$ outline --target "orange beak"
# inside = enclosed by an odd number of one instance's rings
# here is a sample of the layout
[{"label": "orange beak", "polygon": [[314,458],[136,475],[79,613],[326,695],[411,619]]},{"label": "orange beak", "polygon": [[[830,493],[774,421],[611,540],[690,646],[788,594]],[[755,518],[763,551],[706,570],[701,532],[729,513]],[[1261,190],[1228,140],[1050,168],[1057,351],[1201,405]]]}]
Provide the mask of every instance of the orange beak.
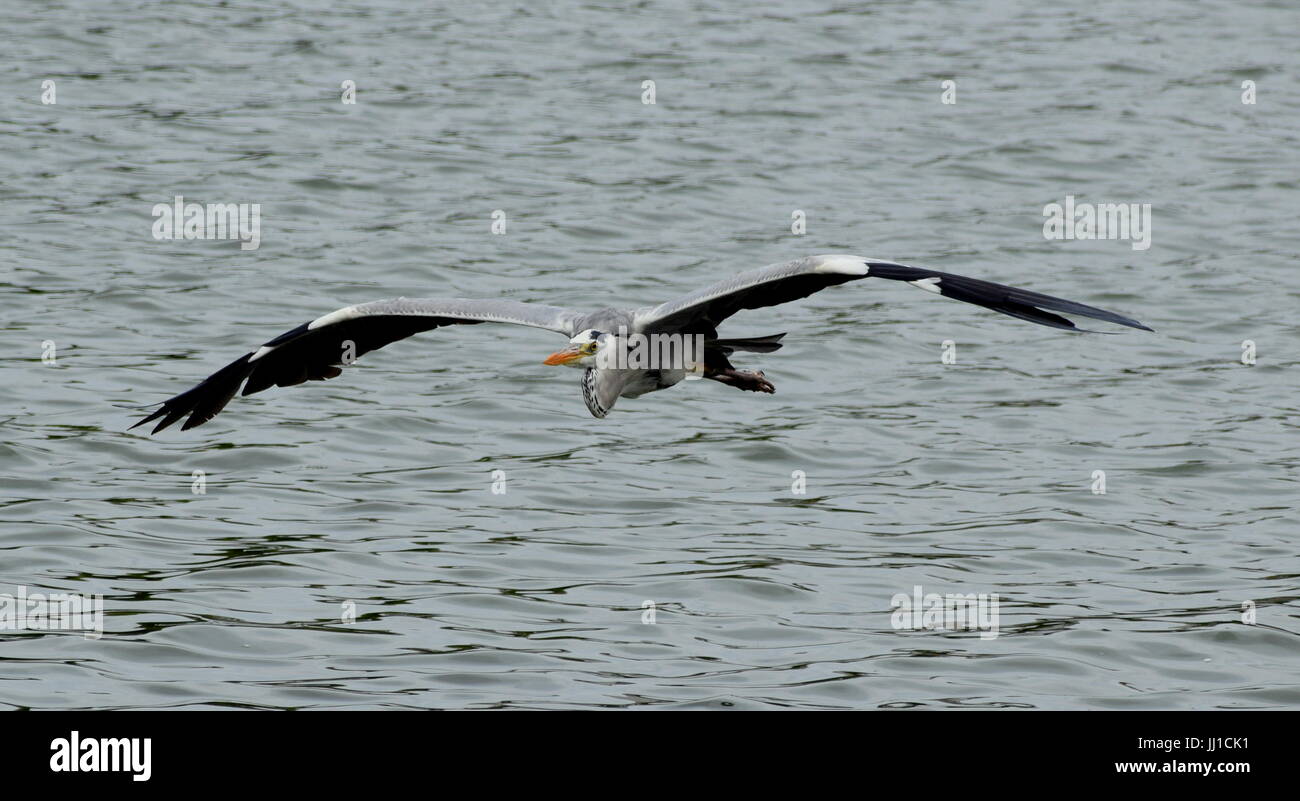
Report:
[{"label": "orange beak", "polygon": [[544,360],[544,364],[549,365],[562,365],[576,360],[583,357],[584,353],[578,347],[571,347],[552,354]]}]

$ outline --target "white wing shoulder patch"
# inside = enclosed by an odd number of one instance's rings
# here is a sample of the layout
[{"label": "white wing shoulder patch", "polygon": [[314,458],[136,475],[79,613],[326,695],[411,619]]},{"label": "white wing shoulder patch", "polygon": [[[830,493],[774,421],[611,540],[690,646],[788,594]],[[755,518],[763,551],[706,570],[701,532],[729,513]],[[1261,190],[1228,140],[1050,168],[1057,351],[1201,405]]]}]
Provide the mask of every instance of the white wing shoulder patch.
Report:
[{"label": "white wing shoulder patch", "polygon": [[937,276],[933,276],[913,281],[908,282],[912,285],[933,293],[939,294],[941,291],[938,285],[942,279]]},{"label": "white wing shoulder patch", "polygon": [[822,255],[813,258],[817,261],[812,271],[819,273],[832,273],[848,275],[863,276],[867,275],[869,269],[868,264],[870,260],[851,255]]},{"label": "white wing shoulder patch", "polygon": [[315,330],[324,326],[331,325],[361,316],[358,311],[358,307],[354,305],[330,313],[322,316],[314,320],[307,326],[308,330]]},{"label": "white wing shoulder patch", "polygon": [[[306,330],[310,331],[326,326],[363,316],[358,306],[354,305],[340,309],[315,319],[306,325]],[[249,363],[257,361],[277,349],[278,345],[262,345],[249,359]]]}]

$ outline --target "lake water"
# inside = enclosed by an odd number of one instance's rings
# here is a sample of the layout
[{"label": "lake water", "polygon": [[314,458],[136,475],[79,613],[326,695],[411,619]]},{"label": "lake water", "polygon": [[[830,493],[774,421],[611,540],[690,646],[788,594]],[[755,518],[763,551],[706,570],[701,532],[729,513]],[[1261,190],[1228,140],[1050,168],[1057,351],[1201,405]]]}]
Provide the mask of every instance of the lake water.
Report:
[{"label": "lake water", "polygon": [[[939,2],[736,4],[690,2],[420,5],[302,1],[286,3],[23,5],[6,11],[0,153],[0,481],[0,590],[102,595],[105,633],[0,630],[0,708],[1300,708],[1297,403],[1300,103],[1295,4]],[[132,408],[174,395],[274,335],[343,305],[395,296],[506,297],[585,309],[658,303],[741,270],[817,253],[859,253],[1022,286],[1129,314],[1156,329],[1090,337],[1038,327],[887,281],[867,280],[729,320],[729,336],[791,332],[780,353],[737,357],[776,383],[771,397],[698,381],[629,402],[601,421],[585,412],[575,371],[540,364],[564,340],[545,332],[483,325],[433,331],[368,355],[342,379],[240,398],[204,428],[146,436]],[[153,206],[179,196],[197,203],[260,203],[260,242],[155,240]],[[1151,243],[1046,240],[1043,207],[1076,202],[1152,204]],[[999,632],[895,629],[891,601],[920,593],[998,595]]]}]

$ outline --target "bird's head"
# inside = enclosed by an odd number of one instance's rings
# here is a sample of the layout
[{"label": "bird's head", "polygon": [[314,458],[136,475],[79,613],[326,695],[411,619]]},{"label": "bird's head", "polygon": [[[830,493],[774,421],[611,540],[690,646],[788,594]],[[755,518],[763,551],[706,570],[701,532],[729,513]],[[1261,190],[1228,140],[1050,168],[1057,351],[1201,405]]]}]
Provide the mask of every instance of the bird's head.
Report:
[{"label": "bird's head", "polygon": [[611,343],[613,338],[610,334],[593,329],[589,329],[576,334],[570,341],[568,347],[550,355],[543,362],[547,365],[564,365],[584,368],[596,366],[597,354]]}]

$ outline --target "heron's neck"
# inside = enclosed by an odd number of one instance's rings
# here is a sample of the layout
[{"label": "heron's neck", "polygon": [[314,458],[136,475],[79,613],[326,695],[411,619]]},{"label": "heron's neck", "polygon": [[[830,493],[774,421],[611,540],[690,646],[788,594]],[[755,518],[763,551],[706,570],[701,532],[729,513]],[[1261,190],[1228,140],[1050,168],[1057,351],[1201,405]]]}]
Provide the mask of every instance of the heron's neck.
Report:
[{"label": "heron's neck", "polygon": [[586,368],[582,380],[582,389],[584,401],[589,411],[594,417],[603,418],[607,415],[609,410],[600,403],[596,386],[598,371],[594,368]]}]

